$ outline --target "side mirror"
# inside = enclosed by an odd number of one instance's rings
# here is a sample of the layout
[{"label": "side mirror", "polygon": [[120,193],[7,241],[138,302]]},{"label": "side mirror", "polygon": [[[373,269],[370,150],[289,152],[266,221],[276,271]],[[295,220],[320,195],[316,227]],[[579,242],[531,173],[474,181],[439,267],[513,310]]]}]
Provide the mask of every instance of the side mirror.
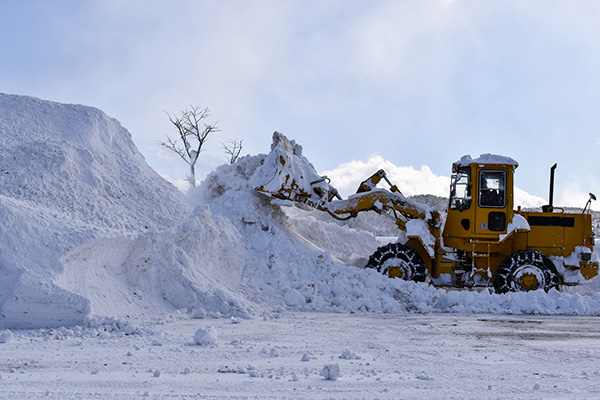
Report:
[{"label": "side mirror", "polygon": [[591,206],[591,202],[596,200],[596,196],[592,193],[589,193],[590,198],[588,200],[584,208],[582,213],[585,213],[587,209]]}]

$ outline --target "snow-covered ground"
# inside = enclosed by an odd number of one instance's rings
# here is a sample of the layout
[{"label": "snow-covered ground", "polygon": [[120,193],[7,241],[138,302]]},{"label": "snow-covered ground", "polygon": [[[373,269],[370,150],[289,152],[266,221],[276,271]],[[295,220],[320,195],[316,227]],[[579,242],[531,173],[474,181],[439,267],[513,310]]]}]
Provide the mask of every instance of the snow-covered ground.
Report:
[{"label": "snow-covered ground", "polygon": [[[129,133],[117,122],[96,109],[0,94],[0,355],[0,397],[5,398],[171,398],[447,398],[598,397],[598,329],[595,324],[600,312],[600,278],[562,291],[497,294],[488,291],[456,291],[385,278],[376,271],[361,269],[369,255],[379,246],[380,220],[369,217],[350,225],[341,225],[323,215],[277,202],[253,189],[274,175],[268,154],[250,155],[215,170],[199,187],[184,195],[150,169],[131,141]],[[302,157],[302,148],[294,144],[298,157]]]},{"label": "snow-covered ground", "polygon": [[[199,320],[176,316],[153,324],[137,331],[120,328],[107,332],[113,325],[51,330],[17,331],[11,341],[0,345],[2,356],[0,363],[0,398],[13,399],[280,399],[288,398],[317,399],[595,399],[600,397],[600,327],[596,317],[558,316],[514,316],[479,314],[368,314],[285,312],[278,316],[264,319],[240,320],[232,319]],[[217,336],[215,345],[198,345],[194,343],[194,332],[212,326]],[[327,365],[339,365],[340,376],[335,380],[327,380],[321,374]]]}]

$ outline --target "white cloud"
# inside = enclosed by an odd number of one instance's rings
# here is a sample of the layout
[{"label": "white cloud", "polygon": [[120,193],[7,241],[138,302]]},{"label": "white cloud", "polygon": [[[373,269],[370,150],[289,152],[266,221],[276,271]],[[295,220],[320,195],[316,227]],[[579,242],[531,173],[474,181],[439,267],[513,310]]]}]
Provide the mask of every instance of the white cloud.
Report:
[{"label": "white cloud", "polygon": [[[587,202],[590,197],[590,193],[582,189],[582,185],[578,182],[573,181],[563,186],[558,196],[557,195],[558,201],[554,201],[554,206],[563,206],[576,207],[583,208]],[[598,209],[596,202],[592,202],[592,209]]]},{"label": "white cloud", "polygon": [[517,187],[514,187],[514,206],[515,210],[518,206],[525,208],[530,208],[539,207],[543,205],[547,204],[547,200],[535,195],[530,194],[523,190]]},{"label": "white cloud", "polygon": [[[345,197],[355,192],[361,182],[369,177],[381,168],[386,171],[388,179],[399,188],[402,193],[408,196],[419,194],[432,194],[446,197],[448,194],[450,181],[448,177],[440,176],[435,175],[428,166],[422,166],[421,169],[416,169],[411,166],[405,167],[397,166],[378,155],[372,155],[366,162],[357,160],[342,164],[334,170],[326,171],[322,173],[330,178],[332,185]],[[383,181],[379,186],[387,188],[387,184]]]}]

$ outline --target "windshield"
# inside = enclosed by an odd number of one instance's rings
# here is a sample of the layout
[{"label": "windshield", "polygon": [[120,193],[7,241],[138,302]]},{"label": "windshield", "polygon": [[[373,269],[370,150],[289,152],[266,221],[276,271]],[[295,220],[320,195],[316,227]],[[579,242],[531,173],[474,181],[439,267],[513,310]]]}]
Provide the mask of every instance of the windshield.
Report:
[{"label": "windshield", "polygon": [[505,173],[502,171],[480,171],[480,182],[479,205],[483,207],[492,207],[503,208],[505,205]]},{"label": "windshield", "polygon": [[451,184],[450,209],[465,210],[469,208],[471,203],[470,182],[470,167],[463,167],[458,169],[456,173],[451,176]]}]

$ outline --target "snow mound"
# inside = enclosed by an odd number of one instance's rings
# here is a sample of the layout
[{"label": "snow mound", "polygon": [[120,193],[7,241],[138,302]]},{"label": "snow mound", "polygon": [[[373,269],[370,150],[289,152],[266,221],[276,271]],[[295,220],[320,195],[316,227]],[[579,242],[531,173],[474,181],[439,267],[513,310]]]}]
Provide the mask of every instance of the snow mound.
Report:
[{"label": "snow mound", "polygon": [[259,169],[264,165],[265,155],[243,157],[235,165],[223,165],[207,177],[199,187],[189,193],[194,204],[209,204],[212,214],[227,217],[240,232],[247,256],[243,277],[243,283],[263,296],[270,298],[267,303],[299,310],[351,310],[401,312],[406,311],[405,306],[394,298],[394,289],[384,290],[389,281],[372,269],[367,271],[349,265],[358,264],[379,245],[374,235],[331,223],[322,222],[308,218],[294,219],[284,213],[278,203],[272,204],[272,199],[255,191],[251,183],[255,174],[265,174]]},{"label": "snow mound", "polygon": [[[138,234],[174,224],[189,215],[190,208],[182,195],[149,167],[133,143],[130,135],[118,122],[96,109],[79,105],[66,105],[23,96],[0,94],[0,241],[0,310],[0,325],[19,328],[30,328],[80,324],[91,310],[90,299],[62,287],[55,282],[64,269],[60,258],[69,251],[93,238]],[[85,274],[87,266],[83,263],[76,266],[77,274]]]}]

